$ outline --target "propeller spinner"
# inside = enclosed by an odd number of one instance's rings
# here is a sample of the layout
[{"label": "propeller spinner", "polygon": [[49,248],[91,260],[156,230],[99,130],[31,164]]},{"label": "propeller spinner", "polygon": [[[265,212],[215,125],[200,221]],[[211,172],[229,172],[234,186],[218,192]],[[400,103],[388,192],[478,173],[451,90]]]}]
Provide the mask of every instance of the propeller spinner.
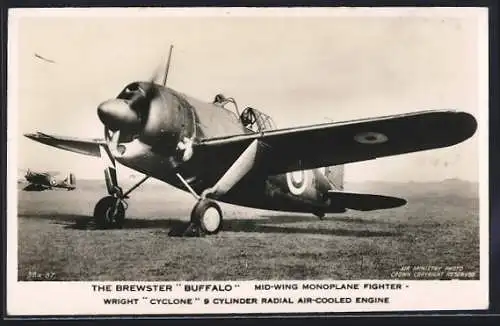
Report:
[{"label": "propeller spinner", "polygon": [[133,110],[131,105],[125,100],[117,98],[119,99],[112,99],[104,102],[99,105],[97,110],[99,118],[104,125],[110,130],[114,132],[118,130],[133,130],[139,128],[141,123],[141,119],[137,111]]}]

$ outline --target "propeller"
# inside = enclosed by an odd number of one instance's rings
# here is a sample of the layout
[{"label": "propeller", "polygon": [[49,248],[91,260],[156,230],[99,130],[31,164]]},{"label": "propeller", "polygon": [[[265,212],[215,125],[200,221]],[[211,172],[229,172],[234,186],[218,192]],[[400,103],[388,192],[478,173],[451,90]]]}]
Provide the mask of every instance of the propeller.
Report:
[{"label": "propeller", "polygon": [[157,70],[150,79],[146,82],[141,84],[141,88],[143,93],[134,98],[129,104],[130,109],[131,109],[137,113],[140,125],[140,129],[143,129],[149,119],[149,115],[152,101],[158,96],[158,90],[155,85],[155,80],[156,82],[158,75]]},{"label": "propeller", "polygon": [[[135,84],[138,88],[129,90],[136,93],[130,99],[114,98],[100,104],[97,109],[99,118],[105,127],[105,136],[107,140],[118,144],[120,131],[122,135],[128,135],[141,133],[146,127],[148,121],[151,109],[151,105],[154,100],[159,94],[157,86],[155,83],[159,77],[160,69],[156,68],[151,78],[146,82],[142,82]],[[173,47],[171,44],[165,71],[163,77],[162,86],[165,86],[168,75]]]}]

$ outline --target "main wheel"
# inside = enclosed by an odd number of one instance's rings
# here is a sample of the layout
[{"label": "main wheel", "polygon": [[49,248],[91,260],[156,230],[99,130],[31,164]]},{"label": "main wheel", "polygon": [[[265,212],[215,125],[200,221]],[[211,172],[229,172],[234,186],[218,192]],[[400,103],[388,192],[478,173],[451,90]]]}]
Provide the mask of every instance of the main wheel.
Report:
[{"label": "main wheel", "polygon": [[219,232],[222,227],[223,217],[221,209],[217,203],[206,199],[202,199],[196,204],[191,213],[191,222],[199,226],[204,233],[209,234],[215,234]]},{"label": "main wheel", "polygon": [[115,205],[118,199],[112,196],[106,196],[99,201],[96,205],[94,211],[94,219],[97,227],[101,229],[118,228],[122,228],[125,218],[125,207],[121,201],[117,204],[115,209]]}]

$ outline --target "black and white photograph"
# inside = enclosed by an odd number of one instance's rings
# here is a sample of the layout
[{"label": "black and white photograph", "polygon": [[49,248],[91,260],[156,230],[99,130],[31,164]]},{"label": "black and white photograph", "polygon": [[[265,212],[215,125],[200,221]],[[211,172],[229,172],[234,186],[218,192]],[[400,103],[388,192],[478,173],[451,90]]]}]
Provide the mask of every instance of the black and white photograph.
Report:
[{"label": "black and white photograph", "polygon": [[69,8],[54,9],[15,9],[9,11],[8,79],[8,313],[30,315],[256,313],[477,309],[488,306],[488,10],[483,8]]}]

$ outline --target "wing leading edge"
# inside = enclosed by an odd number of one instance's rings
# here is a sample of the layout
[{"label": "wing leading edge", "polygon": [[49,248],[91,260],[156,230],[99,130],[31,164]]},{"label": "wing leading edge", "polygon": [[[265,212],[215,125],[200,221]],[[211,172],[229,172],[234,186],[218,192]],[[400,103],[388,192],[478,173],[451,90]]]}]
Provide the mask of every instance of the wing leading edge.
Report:
[{"label": "wing leading edge", "polygon": [[459,143],[471,137],[477,129],[477,121],[473,116],[465,112],[449,111],[423,111],[412,113],[335,123],[330,123],[294,128],[282,129],[259,133],[207,139],[197,145],[195,151],[200,150],[207,154],[220,158],[242,152],[253,140],[257,139],[269,149],[262,163],[268,174],[279,174],[301,169],[310,169],[328,166],[364,161],[384,157],[451,146]]},{"label": "wing leading edge", "polygon": [[38,133],[25,134],[26,137],[38,142],[54,147],[73,152],[85,155],[100,157],[100,146],[107,146],[107,145],[104,139],[82,139],[70,137],[56,136],[45,134],[40,132],[36,132]]}]

